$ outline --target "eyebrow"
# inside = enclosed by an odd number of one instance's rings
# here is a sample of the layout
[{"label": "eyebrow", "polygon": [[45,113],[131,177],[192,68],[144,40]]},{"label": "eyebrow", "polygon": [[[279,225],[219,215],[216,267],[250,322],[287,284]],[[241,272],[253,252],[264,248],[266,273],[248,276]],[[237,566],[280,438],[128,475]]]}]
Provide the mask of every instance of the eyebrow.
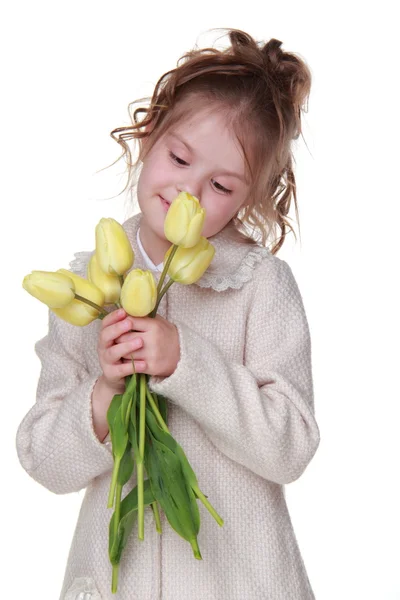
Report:
[{"label": "eyebrow", "polygon": [[[195,154],[195,152],[188,142],[185,141],[182,137],[175,133],[171,132],[170,131],[170,136],[175,138],[179,141],[193,154]],[[242,176],[234,172],[229,171],[225,170],[221,170],[220,173],[222,175],[227,175],[235,177],[242,181],[243,183],[247,183],[246,179]]]}]

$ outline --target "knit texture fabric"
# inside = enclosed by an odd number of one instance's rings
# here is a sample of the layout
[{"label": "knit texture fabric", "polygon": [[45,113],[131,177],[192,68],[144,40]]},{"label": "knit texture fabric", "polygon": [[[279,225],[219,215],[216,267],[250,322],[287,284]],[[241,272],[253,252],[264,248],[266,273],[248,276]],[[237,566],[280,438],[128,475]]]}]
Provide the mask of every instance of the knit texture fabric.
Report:
[{"label": "knit texture fabric", "polygon": [[[168,426],[174,438],[180,443],[198,479],[200,488],[224,520],[221,528],[199,500],[201,523],[198,539],[202,560],[195,560],[190,544],[173,531],[161,509],[162,534],[157,533],[151,507],[145,507],[145,540],[138,540],[137,521],[122,556],[117,594],[111,594],[111,567],[108,557],[108,530],[112,511],[107,504],[113,462],[109,434],[102,444],[93,431],[91,397],[94,385],[102,372],[96,348],[101,324],[99,319],[84,327],[69,325],[49,310],[48,333],[34,345],[41,364],[36,401],[19,426],[15,442],[20,463],[30,476],[55,494],[74,493],[86,487],[69,555],[59,600],[311,600],[315,598],[297,542],[286,503],[284,486],[300,478],[319,446],[320,434],[315,418],[310,333],[301,295],[290,266],[264,248],[231,241],[228,228],[209,239],[217,249],[212,264],[200,280],[189,286],[173,284],[162,299],[157,313],[177,325],[180,344],[180,361],[170,377],[149,377],[150,389],[168,398]],[[140,212],[123,223],[135,254],[134,268],[147,268],[135,239],[141,216]],[[76,253],[70,269],[84,277],[92,251]],[[123,497],[136,485],[136,473],[123,489]],[[32,590],[32,594],[40,596],[40,590]],[[157,281],[161,273],[153,272]]]}]

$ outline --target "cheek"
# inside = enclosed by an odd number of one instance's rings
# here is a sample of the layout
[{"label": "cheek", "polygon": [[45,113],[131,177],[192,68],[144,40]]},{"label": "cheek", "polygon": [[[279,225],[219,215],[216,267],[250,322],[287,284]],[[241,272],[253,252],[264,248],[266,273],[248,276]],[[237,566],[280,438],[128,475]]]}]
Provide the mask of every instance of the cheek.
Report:
[{"label": "cheek", "polygon": [[229,199],[223,197],[219,198],[212,197],[208,201],[204,203],[204,207],[206,211],[206,215],[209,215],[210,220],[215,220],[219,221],[223,220],[228,219],[232,211],[232,205]]},{"label": "cheek", "polygon": [[173,183],[176,178],[176,173],[173,169],[173,166],[168,161],[158,157],[149,157],[143,165],[138,182],[138,190],[154,189],[162,185]]},{"label": "cheek", "polygon": [[225,211],[222,211],[220,208],[216,208],[215,205],[209,208],[205,205],[203,205],[206,211],[206,216],[202,236],[209,237],[216,234],[224,225],[225,221],[227,221],[227,216],[225,215]]}]

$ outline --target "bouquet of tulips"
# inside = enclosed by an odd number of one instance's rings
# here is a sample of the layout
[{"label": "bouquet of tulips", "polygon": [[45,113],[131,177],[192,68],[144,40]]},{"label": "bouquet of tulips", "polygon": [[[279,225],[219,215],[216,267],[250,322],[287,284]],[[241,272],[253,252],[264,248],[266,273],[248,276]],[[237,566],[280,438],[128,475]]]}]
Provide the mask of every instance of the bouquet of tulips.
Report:
[{"label": "bouquet of tulips", "polygon": [[[149,390],[147,373],[136,374],[132,357],[133,375],[125,378],[125,393],[113,395],[107,414],[114,463],[107,506],[114,509],[109,526],[109,557],[112,568],[111,592],[116,594],[120,560],[136,518],[138,519],[138,539],[144,540],[144,507],[149,505],[153,512],[157,531],[161,534],[160,505],[173,529],[191,544],[195,558],[202,559],[197,540],[200,526],[200,518],[197,499],[201,501],[220,526],[224,522],[201,491],[196,477],[181,446],[174,440],[167,426],[167,399]],[[165,236],[172,244],[165,256],[163,271],[157,286],[152,272],[134,268],[126,275],[134,262],[134,254],[123,227],[112,218],[102,218],[96,227],[96,249],[89,262],[86,279],[62,268],[55,272],[34,271],[23,279],[23,288],[46,305],[60,318],[74,325],[85,326],[97,318],[102,319],[113,310],[121,307],[133,317],[155,316],[162,297],[174,282],[186,285],[194,283],[201,277],[212,261],[216,249],[201,235],[206,211],[200,207],[198,199],[182,191],[172,203],[165,218],[164,227]],[[136,464],[137,484],[122,500],[122,488],[131,479]],[[170,280],[162,287],[167,274]]]}]

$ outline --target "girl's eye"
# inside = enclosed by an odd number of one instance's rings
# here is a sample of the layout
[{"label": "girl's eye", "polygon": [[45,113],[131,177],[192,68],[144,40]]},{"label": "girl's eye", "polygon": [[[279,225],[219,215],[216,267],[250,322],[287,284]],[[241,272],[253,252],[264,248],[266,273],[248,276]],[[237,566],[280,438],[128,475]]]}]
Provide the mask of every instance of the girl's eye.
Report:
[{"label": "girl's eye", "polygon": [[[172,152],[170,150],[169,154],[170,158],[176,163],[182,166],[188,166],[188,163],[178,157]],[[231,194],[232,192],[233,191],[226,188],[217,182],[214,182],[214,186],[217,190],[227,194]]]},{"label": "girl's eye", "polygon": [[176,162],[181,165],[186,165],[189,163],[187,163],[181,159],[177,157],[174,153],[170,152],[169,153],[169,154],[171,158],[174,162]]},{"label": "girl's eye", "polygon": [[[224,187],[218,183],[216,182],[214,182],[214,187],[220,191],[221,191],[227,194],[231,194],[232,192],[232,190],[230,190]],[[216,187],[217,186],[219,187]]]}]

